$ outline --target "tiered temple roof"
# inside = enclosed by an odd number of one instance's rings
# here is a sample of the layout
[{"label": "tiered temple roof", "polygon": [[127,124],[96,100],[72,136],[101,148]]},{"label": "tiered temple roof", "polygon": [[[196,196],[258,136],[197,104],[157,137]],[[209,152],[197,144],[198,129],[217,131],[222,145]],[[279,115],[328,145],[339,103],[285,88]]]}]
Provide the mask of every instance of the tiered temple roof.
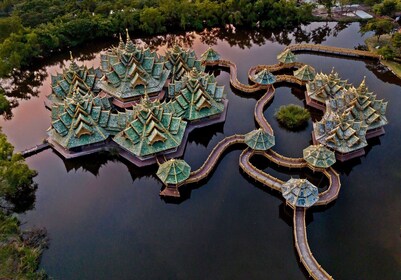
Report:
[{"label": "tiered temple roof", "polygon": [[286,49],[281,53],[278,55],[277,54],[277,59],[282,63],[294,63],[296,61],[296,57],[293,52],[292,53],[290,49]]},{"label": "tiered temple roof", "polygon": [[316,73],[314,68],[308,65],[304,65],[304,66],[294,72],[294,76],[300,80],[305,81],[310,81],[314,80]]},{"label": "tiered temple roof", "polygon": [[206,62],[214,62],[220,60],[220,54],[216,52],[213,48],[209,47],[201,56],[201,61]]},{"label": "tiered temple roof", "polygon": [[54,77],[52,74],[51,79],[52,94],[48,95],[48,99],[55,103],[61,102],[67,97],[71,97],[74,90],[78,87],[82,92],[86,93],[88,90],[96,92],[99,89],[96,89],[96,82],[98,79],[96,71],[92,68],[88,68],[85,66],[78,66],[74,60],[70,52],[71,59],[69,68],[64,69],[62,73],[57,73]]},{"label": "tiered temple roof", "polygon": [[171,71],[170,76],[172,81],[176,80],[180,80],[183,75],[190,70],[195,67],[199,72],[204,72],[205,66],[202,65],[201,60],[197,60],[196,55],[194,51],[189,49],[185,50],[176,44],[173,48],[166,51],[166,55],[165,67]]},{"label": "tiered temple roof", "polygon": [[71,97],[66,98],[63,103],[54,104],[52,108],[52,120],[51,127],[48,132],[49,136],[56,142],[67,150],[98,143],[103,142],[108,138],[109,134],[106,129],[99,124],[102,119],[103,112],[111,112],[105,108],[107,108],[106,102],[98,97],[93,98],[92,93],[82,96],[80,92],[76,90]]},{"label": "tiered temple roof", "polygon": [[331,73],[328,75],[321,73],[316,74],[315,78],[311,81],[306,84],[307,93],[310,98],[324,104],[327,99],[336,97],[343,91],[348,89],[352,86],[345,80],[341,80],[337,72],[334,72],[334,68]]},{"label": "tiered temple roof", "polygon": [[181,78],[181,80],[170,83],[169,88],[169,92],[168,94],[171,99],[166,105],[169,110],[175,113],[176,116],[179,116],[188,121],[193,121],[221,114],[224,110],[224,106],[223,99],[225,99],[224,86],[218,86],[214,76],[202,72],[201,74],[195,67],[191,71]]},{"label": "tiered temple roof", "polygon": [[157,153],[177,148],[181,144],[187,123],[179,117],[175,117],[173,113],[165,111],[164,106],[157,100],[151,102],[146,94],[145,97],[141,99],[141,102],[133,107],[134,113],[133,119],[128,124],[126,128],[115,136],[113,140],[127,151],[139,157],[145,157],[157,154]]},{"label": "tiered temple roof", "polygon": [[251,131],[245,135],[245,143],[251,148],[255,150],[267,150],[274,146],[275,144],[275,137],[272,135],[264,131],[263,129],[259,128],[259,129]]},{"label": "tiered temple roof", "polygon": [[270,72],[265,68],[262,69],[262,70],[255,74],[254,81],[256,83],[262,85],[270,85],[276,82],[276,77]]},{"label": "tiered temple roof", "polygon": [[380,100],[376,100],[376,95],[371,92],[369,92],[364,79],[356,90],[357,96],[351,110],[351,114],[356,121],[360,121],[364,124],[368,126],[368,129],[375,129],[383,126],[388,123],[387,119],[385,115],[387,106],[387,102]]},{"label": "tiered temple roof", "polygon": [[168,77],[170,71],[164,68],[164,60],[148,48],[141,48],[136,46],[131,40],[127,32],[127,40],[125,45],[120,36],[120,42],[118,46],[110,49],[101,55],[101,69],[104,75],[99,83],[99,87],[108,94],[124,102],[138,99],[146,93],[151,94],[161,91]]},{"label": "tiered temple roof", "polygon": [[318,188],[305,179],[296,179],[292,178],[282,185],[282,196],[286,199],[287,203],[294,207],[309,207],[315,204],[319,200],[318,193]]},{"label": "tiered temple roof", "polygon": [[345,114],[339,116],[334,114],[329,118],[323,118],[320,122],[314,123],[314,133],[315,137],[318,142],[327,146],[338,152],[343,154],[352,152],[358,150],[367,146],[367,142],[365,137],[367,130],[367,126],[360,121],[356,121],[350,118]]}]

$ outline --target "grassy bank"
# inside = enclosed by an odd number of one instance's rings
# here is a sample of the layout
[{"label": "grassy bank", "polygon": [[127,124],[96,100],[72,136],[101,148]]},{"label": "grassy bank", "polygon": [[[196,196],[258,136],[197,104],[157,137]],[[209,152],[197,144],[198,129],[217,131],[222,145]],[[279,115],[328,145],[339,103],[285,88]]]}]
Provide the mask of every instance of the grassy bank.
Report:
[{"label": "grassy bank", "polygon": [[[380,49],[389,46],[391,46],[391,35],[381,35],[379,41],[377,36],[373,36],[365,40],[365,43],[368,48],[370,52],[378,53]],[[401,78],[401,64],[393,60],[387,60],[381,59],[381,63],[392,71],[397,77]]]}]

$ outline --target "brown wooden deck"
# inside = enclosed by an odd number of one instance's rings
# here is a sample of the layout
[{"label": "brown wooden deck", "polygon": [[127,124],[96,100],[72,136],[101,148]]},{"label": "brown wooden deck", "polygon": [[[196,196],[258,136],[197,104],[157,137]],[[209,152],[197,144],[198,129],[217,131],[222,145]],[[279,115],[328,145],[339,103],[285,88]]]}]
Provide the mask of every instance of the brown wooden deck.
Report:
[{"label": "brown wooden deck", "polygon": [[381,59],[381,56],[368,51],[359,50],[344,48],[330,46],[315,44],[296,44],[285,47],[293,52],[303,51],[312,52],[325,53],[343,56],[355,57],[375,59]]},{"label": "brown wooden deck", "polygon": [[307,270],[310,276],[318,280],[333,279],[333,277],[328,274],[316,260],[313,255],[308,244],[306,226],[305,218],[306,214],[306,209],[298,207],[294,209],[294,215],[293,219],[294,225],[294,232],[295,246],[298,253],[300,259],[302,263]]}]

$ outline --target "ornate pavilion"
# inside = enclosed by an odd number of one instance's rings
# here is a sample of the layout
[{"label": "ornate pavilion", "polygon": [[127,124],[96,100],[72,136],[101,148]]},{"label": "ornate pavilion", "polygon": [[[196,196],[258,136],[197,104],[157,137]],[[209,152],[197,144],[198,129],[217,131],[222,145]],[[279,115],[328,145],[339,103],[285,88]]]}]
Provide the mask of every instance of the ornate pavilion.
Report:
[{"label": "ornate pavilion", "polygon": [[[204,72],[205,68],[193,50],[186,50],[177,45],[166,51],[166,56],[161,56],[147,48],[140,47],[132,42],[128,34],[125,43],[121,37],[117,47],[113,47],[102,53],[100,70],[77,65],[72,56],[70,66],[61,73],[52,77],[52,93],[48,98],[51,102],[52,122],[48,132],[49,137],[48,141],[54,149],[66,158],[82,156],[104,150],[117,150],[120,155],[137,165],[142,166],[156,163],[159,157],[164,159],[182,156],[188,135],[193,129],[225,121],[228,103],[223,86],[218,85],[214,76]],[[215,58],[218,53],[208,54],[212,50],[208,50],[201,57]]]}]

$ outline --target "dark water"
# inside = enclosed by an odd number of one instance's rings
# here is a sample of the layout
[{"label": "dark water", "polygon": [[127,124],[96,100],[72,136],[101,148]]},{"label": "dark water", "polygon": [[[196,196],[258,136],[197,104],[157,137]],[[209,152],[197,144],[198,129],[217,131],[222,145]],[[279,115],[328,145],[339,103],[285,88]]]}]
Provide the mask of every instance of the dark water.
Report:
[{"label": "dark water", "polygon": [[[35,208],[22,216],[28,228],[33,225],[47,227],[51,240],[50,247],[43,255],[41,266],[53,277],[57,279],[305,279],[305,274],[294,249],[291,210],[285,207],[280,195],[266,190],[243,175],[238,166],[239,149],[232,149],[221,161],[210,179],[184,191],[185,200],[175,204],[166,202],[157,195],[163,185],[152,175],[156,169],[139,170],[130,164],[102,155],[66,162],[50,150],[27,159],[30,166],[39,172]],[[327,208],[314,209],[308,216],[308,238],[313,253],[321,265],[336,279],[401,279],[401,144],[401,102],[400,81],[391,74],[378,68],[375,62],[304,54],[300,54],[297,60],[312,64],[317,70],[327,72],[334,66],[341,76],[358,85],[365,75],[367,84],[378,96],[389,101],[387,116],[390,122],[385,135],[373,141],[366,156],[349,163],[334,166],[341,174],[342,187],[339,199]],[[238,65],[239,80],[246,82],[248,68],[256,64],[271,64],[276,62],[275,56],[289,43],[306,41],[346,47],[355,47],[363,43],[358,24],[343,26],[319,23],[302,27],[290,32],[275,33],[239,32],[232,34],[217,32],[148,38],[146,42],[164,52],[165,44],[170,44],[177,38],[190,44],[200,56],[210,43],[226,59],[230,59]],[[19,100],[19,106],[14,109],[11,120],[0,122],[3,129],[18,151],[31,146],[45,139],[50,117],[43,105],[44,99],[50,92],[48,72],[54,74],[65,63],[66,55],[57,57],[47,65],[39,65],[36,71],[16,80],[18,85],[12,94],[19,98],[33,96],[28,100]],[[195,132],[191,135],[184,158],[194,169],[200,166],[216,143],[228,135],[247,132],[255,128],[253,113],[256,98],[231,92],[228,73],[216,71],[219,83],[225,84],[230,104],[226,123]],[[278,88],[273,101],[265,111],[265,115],[275,131],[276,141],[275,150],[287,156],[300,156],[311,140],[311,121],[304,131],[293,133],[281,128],[272,115],[279,106],[290,103],[303,104],[302,90],[283,86]],[[307,176],[318,183],[323,180],[319,174],[289,173],[275,167],[264,160],[255,159],[259,167],[281,178]],[[99,66],[99,50],[112,43],[106,42],[73,51],[89,65]],[[33,89],[25,86],[27,80],[37,86]],[[321,116],[312,111],[316,119]]]}]

